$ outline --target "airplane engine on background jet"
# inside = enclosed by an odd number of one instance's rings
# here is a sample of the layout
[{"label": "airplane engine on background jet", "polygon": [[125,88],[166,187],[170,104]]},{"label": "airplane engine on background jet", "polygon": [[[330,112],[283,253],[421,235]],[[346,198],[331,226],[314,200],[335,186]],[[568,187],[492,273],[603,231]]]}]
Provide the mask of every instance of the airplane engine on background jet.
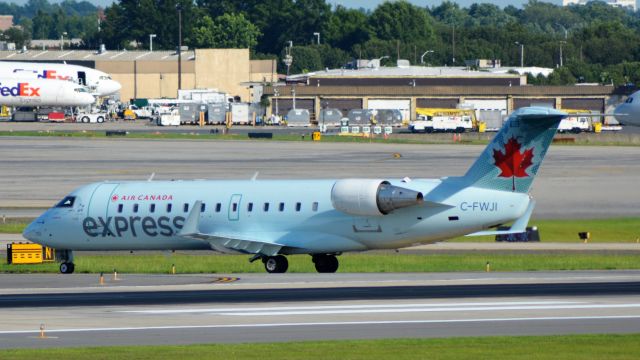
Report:
[{"label": "airplane engine on background jet", "polygon": [[335,209],[348,214],[362,216],[379,216],[386,215],[398,209],[418,205],[423,202],[423,193],[392,185],[388,181],[373,179],[344,179],[336,181],[331,192],[331,200]]}]

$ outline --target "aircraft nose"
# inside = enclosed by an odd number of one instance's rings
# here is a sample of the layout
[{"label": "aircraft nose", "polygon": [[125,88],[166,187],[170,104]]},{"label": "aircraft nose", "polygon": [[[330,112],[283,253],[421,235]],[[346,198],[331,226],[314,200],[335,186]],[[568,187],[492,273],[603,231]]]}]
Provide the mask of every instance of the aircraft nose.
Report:
[{"label": "aircraft nose", "polygon": [[38,218],[29,224],[25,229],[22,234],[24,238],[32,242],[37,243],[41,243],[43,238],[42,233],[42,229],[44,222],[42,219]]},{"label": "aircraft nose", "polygon": [[629,116],[628,111],[627,104],[622,104],[617,106],[614,110],[614,116],[618,121],[622,122]]},{"label": "aircraft nose", "polygon": [[110,80],[108,81],[102,81],[99,86],[99,92],[104,95],[110,95],[118,92],[121,88],[121,84],[116,81]]}]

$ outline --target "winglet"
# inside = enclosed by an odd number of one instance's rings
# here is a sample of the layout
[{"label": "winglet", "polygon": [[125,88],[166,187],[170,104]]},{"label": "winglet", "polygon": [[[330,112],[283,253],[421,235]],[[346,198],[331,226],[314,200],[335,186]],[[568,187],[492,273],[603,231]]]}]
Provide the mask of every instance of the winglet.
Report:
[{"label": "winglet", "polygon": [[199,233],[199,220],[201,211],[202,201],[199,200],[194,203],[192,208],[185,222],[183,227],[177,235],[182,236],[190,235]]}]

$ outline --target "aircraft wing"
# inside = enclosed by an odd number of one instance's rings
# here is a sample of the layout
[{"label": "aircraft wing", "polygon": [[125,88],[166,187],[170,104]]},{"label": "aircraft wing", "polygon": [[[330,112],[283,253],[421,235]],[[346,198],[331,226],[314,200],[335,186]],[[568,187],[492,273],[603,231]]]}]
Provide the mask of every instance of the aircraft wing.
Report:
[{"label": "aircraft wing", "polygon": [[225,253],[231,253],[235,252],[257,254],[272,256],[276,255],[284,245],[269,242],[268,238],[273,238],[272,234],[262,232],[253,236],[251,234],[225,233],[216,233],[210,234],[204,233],[199,230],[199,222],[200,210],[202,202],[196,201],[181,230],[177,235],[185,238],[199,240],[208,242],[213,250]]},{"label": "aircraft wing", "polygon": [[[320,253],[332,253],[355,249],[366,250],[366,246],[352,239],[333,234],[306,231],[302,232],[295,231],[283,232],[255,231],[244,232],[222,231],[215,231],[211,233],[205,233],[200,230],[199,225],[200,212],[202,201],[196,201],[185,222],[183,227],[177,235],[184,238],[208,242],[213,250],[225,253],[235,253],[256,254],[270,256],[277,255],[285,247],[291,250],[299,249],[303,252],[314,251]],[[320,245],[310,248],[306,245],[315,243]]]}]

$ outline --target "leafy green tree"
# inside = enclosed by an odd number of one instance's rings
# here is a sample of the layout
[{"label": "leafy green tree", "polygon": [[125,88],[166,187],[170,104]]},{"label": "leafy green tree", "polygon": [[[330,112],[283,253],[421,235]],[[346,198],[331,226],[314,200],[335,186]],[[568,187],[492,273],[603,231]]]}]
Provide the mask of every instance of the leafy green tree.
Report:
[{"label": "leafy green tree", "polygon": [[209,16],[205,16],[197,21],[193,28],[190,42],[192,46],[203,48],[253,48],[257,43],[257,39],[261,34],[257,27],[247,20],[242,13],[237,14],[225,14],[213,20]]},{"label": "leafy green tree", "polygon": [[434,35],[433,26],[433,20],[425,9],[416,6],[404,0],[394,2],[385,2],[377,7],[372,13],[369,20],[372,29],[376,37],[381,40],[397,40],[407,43],[417,40],[427,41],[432,40]]},{"label": "leafy green tree", "polygon": [[365,42],[371,37],[371,30],[368,23],[367,14],[359,10],[345,8],[344,6],[338,5],[330,16],[325,32],[322,34],[326,42],[334,46],[347,51],[351,49],[353,45]]}]

